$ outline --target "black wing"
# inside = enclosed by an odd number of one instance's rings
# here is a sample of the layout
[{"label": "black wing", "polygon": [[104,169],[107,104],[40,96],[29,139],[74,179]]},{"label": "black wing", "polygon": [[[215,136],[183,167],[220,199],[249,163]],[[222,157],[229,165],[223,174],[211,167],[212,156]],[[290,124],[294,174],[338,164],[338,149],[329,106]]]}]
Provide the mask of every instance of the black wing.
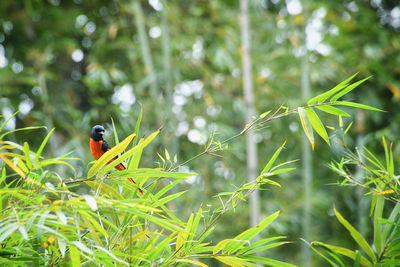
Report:
[{"label": "black wing", "polygon": [[106,152],[111,149],[110,145],[104,140],[103,139],[102,145],[102,149],[105,153]]}]

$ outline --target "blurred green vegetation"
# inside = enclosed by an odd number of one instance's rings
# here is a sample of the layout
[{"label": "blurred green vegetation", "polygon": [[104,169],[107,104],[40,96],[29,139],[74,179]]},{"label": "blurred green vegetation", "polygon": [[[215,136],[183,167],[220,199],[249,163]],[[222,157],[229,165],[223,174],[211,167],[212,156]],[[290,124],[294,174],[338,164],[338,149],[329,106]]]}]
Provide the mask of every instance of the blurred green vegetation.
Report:
[{"label": "blurred green vegetation", "polygon": [[[8,125],[8,129],[44,125],[55,131],[44,154],[53,158],[72,151],[72,156],[83,160],[71,162],[76,171],[57,166],[57,173],[73,179],[85,178],[92,160],[88,145],[91,126],[102,123],[108,130],[107,140],[113,144],[111,117],[115,123],[121,140],[133,132],[142,106],[141,135],[148,135],[163,125],[163,131],[142,156],[142,167],[157,167],[158,155],[166,150],[181,163],[201,152],[208,136],[215,131],[220,141],[242,131],[245,119],[245,106],[242,95],[240,38],[238,1],[170,1],[152,0],[148,1],[56,0],[43,1],[35,0],[16,1],[2,0],[0,6],[0,113],[7,118],[16,111],[21,111]],[[332,144],[331,148],[318,138],[313,154],[312,239],[355,249],[355,244],[336,219],[333,205],[371,242],[373,231],[367,227],[369,207],[361,209],[363,191],[358,192],[352,187],[333,186],[342,179],[327,166],[333,160],[340,161],[347,148],[352,150],[361,142],[380,158],[384,158],[381,135],[393,142],[394,161],[399,162],[400,146],[396,145],[400,122],[398,111],[400,96],[400,8],[395,0],[343,1],[249,0],[255,106],[258,114],[283,105],[292,108],[305,103],[300,94],[302,58],[307,48],[312,96],[329,89],[357,71],[360,77],[373,76],[348,97],[354,101],[382,109],[387,112],[346,110],[353,118],[343,119],[344,129],[353,122],[346,138],[342,140],[339,129],[328,131]],[[189,190],[170,207],[177,210],[181,219],[185,219],[201,205],[215,207],[221,204],[215,194],[236,189],[247,181],[245,140],[241,139],[229,144],[229,148],[221,153],[222,157],[204,156],[189,163],[183,171],[193,171],[199,174],[196,178],[181,182],[175,192]],[[267,256],[297,264],[301,262],[303,194],[300,163],[296,162],[297,171],[281,174],[277,180],[283,187],[260,191],[262,219],[279,209],[283,212],[270,227],[269,233],[286,236],[295,243],[277,249]],[[300,159],[303,134],[297,117],[293,116],[272,122],[267,128],[257,132],[260,170],[276,149],[286,140],[286,145],[280,156],[283,161]],[[248,228],[248,206],[240,205],[235,212],[226,213],[214,233],[213,240],[234,236]],[[22,144],[26,140],[36,151],[46,134],[45,130],[9,134],[8,139]],[[337,127],[338,119],[329,116],[322,118],[326,125]],[[323,259],[313,254],[313,266],[321,266]],[[89,187],[81,187],[77,193],[88,193]]]}]

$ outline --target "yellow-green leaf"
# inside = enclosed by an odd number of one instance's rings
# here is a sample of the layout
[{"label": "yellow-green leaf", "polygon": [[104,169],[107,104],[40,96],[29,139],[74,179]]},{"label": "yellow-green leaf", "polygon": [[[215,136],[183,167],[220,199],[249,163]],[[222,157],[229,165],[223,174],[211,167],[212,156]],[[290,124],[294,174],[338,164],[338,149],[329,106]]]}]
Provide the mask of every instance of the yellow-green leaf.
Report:
[{"label": "yellow-green leaf", "polygon": [[78,250],[76,246],[70,243],[69,245],[69,249],[70,253],[71,263],[72,267],[80,267],[81,265],[80,259],[80,255]]},{"label": "yellow-green leaf", "polygon": [[307,138],[309,141],[312,147],[313,150],[314,148],[314,137],[312,127],[308,118],[307,113],[302,107],[298,107],[298,112],[301,123],[302,126]]},{"label": "yellow-green leaf", "polygon": [[339,116],[352,117],[349,114],[340,109],[330,105],[322,105],[320,106],[314,106],[317,108],[327,113]]},{"label": "yellow-green leaf", "polygon": [[12,169],[23,178],[27,177],[26,176],[24,172],[17,166],[13,164],[14,163],[10,161],[7,157],[3,156],[3,154],[0,154],[0,158]]},{"label": "yellow-green leaf", "polygon": [[375,264],[377,260],[377,259],[373,251],[366,240],[364,238],[345,218],[334,208],[335,214],[340,223],[347,229],[353,238],[364,251]]},{"label": "yellow-green leaf", "polygon": [[329,137],[325,128],[318,116],[312,108],[306,108],[305,110],[308,116],[310,122],[313,128],[325,141],[330,146]]}]

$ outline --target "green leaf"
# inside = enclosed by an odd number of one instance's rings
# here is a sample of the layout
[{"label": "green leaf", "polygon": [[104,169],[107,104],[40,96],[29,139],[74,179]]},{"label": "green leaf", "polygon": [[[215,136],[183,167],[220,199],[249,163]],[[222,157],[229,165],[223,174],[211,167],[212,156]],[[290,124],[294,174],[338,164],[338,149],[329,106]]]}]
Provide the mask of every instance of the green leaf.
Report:
[{"label": "green leaf", "polygon": [[267,111],[263,113],[259,116],[262,120],[264,118],[272,111],[270,110],[268,111]]},{"label": "green leaf", "polygon": [[[12,115],[4,122],[3,123],[0,127],[0,132],[2,131],[4,127],[8,124],[9,121],[19,113],[19,111],[17,111]],[[1,140],[3,136],[2,134],[2,137],[0,139]]]},{"label": "green leaf", "polygon": [[116,145],[116,146],[112,148],[100,157],[93,165],[90,169],[88,173],[88,177],[92,177],[97,172],[105,165],[111,160],[113,159],[119,154],[123,152],[135,136],[135,134],[131,134],[120,143]]},{"label": "green leaf", "polygon": [[392,233],[393,235],[392,228],[393,230],[393,226],[391,223],[393,223],[396,221],[396,217],[398,217],[400,213],[400,203],[396,203],[396,204],[391,213],[388,219],[389,223],[390,224],[386,224],[383,231],[382,238],[383,242],[387,242],[388,238],[390,238],[390,234]]},{"label": "green leaf", "polygon": [[81,265],[80,258],[80,254],[76,246],[71,243],[69,244],[69,248],[71,263],[72,267],[80,267]]},{"label": "green leaf", "polygon": [[135,130],[136,138],[134,139],[133,146],[136,146],[138,142],[140,129],[140,126],[143,114],[143,109],[141,103],[140,105],[140,111],[136,124]]},{"label": "green leaf", "polygon": [[[315,242],[312,242],[311,246],[310,244],[311,249],[315,252],[320,256],[330,263],[333,267],[339,267],[339,265],[332,261],[328,256],[321,252],[316,248],[319,247],[314,245]],[[343,263],[341,258],[339,258],[339,255],[338,255],[330,250],[330,249],[323,247],[320,246],[319,248],[322,248],[324,251],[326,253],[333,258],[339,263],[341,267],[345,267],[347,266]]]},{"label": "green leaf", "polygon": [[375,111],[384,112],[384,111],[370,106],[353,102],[343,101],[337,101],[334,103],[331,104],[333,105],[348,106],[362,109]]},{"label": "green leaf", "polygon": [[278,211],[262,220],[259,224],[243,232],[235,237],[234,239],[236,242],[232,242],[223,250],[224,252],[233,253],[239,249],[243,246],[243,242],[237,242],[238,241],[242,241],[247,242],[255,236],[264,229],[279,216],[280,211]]},{"label": "green leaf", "polygon": [[243,248],[239,251],[239,254],[243,254],[248,251],[252,249],[257,248],[257,247],[273,241],[286,238],[286,236],[276,236],[278,237],[273,237],[265,239],[259,240]]},{"label": "green leaf", "polygon": [[321,105],[319,106],[314,106],[318,109],[327,113],[339,116],[351,117],[352,116],[345,112],[340,109],[337,108],[330,105]]},{"label": "green leaf", "polygon": [[366,240],[364,238],[344,217],[334,208],[335,214],[340,223],[348,230],[352,237],[358,244],[369,257],[375,264],[377,261],[377,259],[373,251]]},{"label": "green leaf", "polygon": [[252,256],[248,255],[246,256],[238,256],[241,258],[250,261],[254,262],[259,263],[265,264],[267,266],[280,267],[296,267],[296,265],[291,264],[268,258],[264,257]]},{"label": "green leaf", "polygon": [[113,129],[114,139],[115,144],[118,144],[119,142],[119,140],[117,130],[115,126],[114,121],[112,117],[110,117],[112,122]]},{"label": "green leaf", "polygon": [[6,132],[0,136],[0,140],[2,140],[4,137],[5,136],[14,132],[16,132],[30,130],[45,128],[47,127],[41,126],[32,126],[34,127],[29,127],[19,128],[12,130]]},{"label": "green leaf", "polygon": [[270,171],[273,165],[280,153],[286,143],[286,140],[274,153],[273,155],[264,168],[261,173],[261,175]]},{"label": "green leaf", "polygon": [[306,108],[305,110],[308,116],[310,122],[313,128],[325,141],[330,146],[329,137],[323,124],[316,113],[315,112],[312,108]]},{"label": "green leaf", "polygon": [[381,224],[379,220],[382,218],[383,211],[384,205],[384,198],[382,195],[378,195],[376,201],[375,207],[373,220],[374,232],[374,245],[376,249],[377,254],[380,255],[382,251],[383,247],[382,235],[381,228]]},{"label": "green leaf", "polygon": [[309,120],[307,113],[303,108],[299,107],[298,108],[298,112],[302,127],[303,127],[304,132],[312,147],[313,150],[314,148],[314,137],[312,127]]},{"label": "green leaf", "polygon": [[26,142],[24,142],[24,148],[25,160],[26,164],[29,169],[32,169],[32,163],[30,157],[30,153],[29,144]]},{"label": "green leaf", "polygon": [[314,102],[322,103],[331,96],[338,92],[342,89],[347,86],[347,84],[359,73],[357,73],[343,81],[339,84],[337,85],[333,88],[311,99],[306,103],[309,105],[316,103]]},{"label": "green leaf", "polygon": [[[320,246],[325,247],[329,249],[338,254],[343,255],[352,259],[355,260],[357,256],[355,252],[349,249],[337,246],[335,246],[320,242],[313,242],[312,245],[315,246]],[[373,266],[371,262],[366,258],[362,256],[361,257],[360,261],[363,266]]]},{"label": "green leaf", "polygon": [[371,76],[368,77],[352,84],[348,86],[344,89],[331,98],[330,101],[333,102],[338,101],[336,100],[348,93],[354,89],[359,85],[370,78]]},{"label": "green leaf", "polygon": [[54,132],[55,128],[53,128],[47,135],[43,141],[42,142],[37,152],[36,153],[34,160],[34,163],[37,164],[44,148],[48,141],[52,133]]},{"label": "green leaf", "polygon": [[355,254],[354,265],[352,266],[357,267],[361,266],[360,265],[361,259],[361,254],[359,250],[356,250]]}]

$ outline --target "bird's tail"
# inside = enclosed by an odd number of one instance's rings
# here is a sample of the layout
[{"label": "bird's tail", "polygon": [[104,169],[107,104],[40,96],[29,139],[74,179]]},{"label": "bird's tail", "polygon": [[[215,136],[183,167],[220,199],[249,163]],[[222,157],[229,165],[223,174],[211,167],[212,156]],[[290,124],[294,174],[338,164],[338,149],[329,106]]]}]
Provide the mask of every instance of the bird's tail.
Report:
[{"label": "bird's tail", "polygon": [[[136,185],[134,185],[142,195],[144,194],[142,189],[137,186],[135,181],[131,178],[128,177],[127,180],[128,180],[134,184]],[[125,166],[121,164],[118,164],[115,168],[118,170],[126,170]]]}]

